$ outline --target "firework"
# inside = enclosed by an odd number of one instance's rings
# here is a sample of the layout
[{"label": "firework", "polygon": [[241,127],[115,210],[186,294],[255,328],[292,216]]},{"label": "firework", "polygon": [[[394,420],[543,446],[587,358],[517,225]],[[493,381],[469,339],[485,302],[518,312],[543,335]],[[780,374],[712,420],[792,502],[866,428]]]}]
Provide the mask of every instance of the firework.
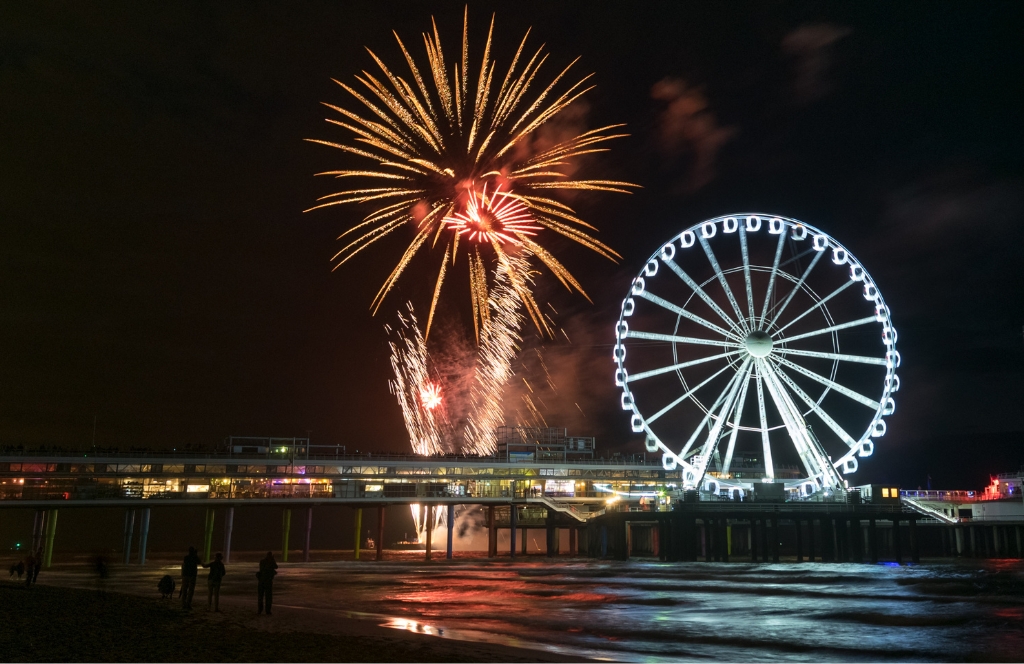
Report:
[{"label": "firework", "polygon": [[428,410],[432,410],[440,406],[442,402],[440,388],[438,385],[432,383],[420,388],[420,394],[421,404],[424,409]]},{"label": "firework", "polygon": [[[553,231],[614,261],[620,256],[590,233],[595,228],[579,218],[573,208],[551,196],[558,190],[595,190],[627,193],[634,185],[625,182],[574,178],[568,174],[573,162],[583,155],[605,151],[605,142],[626,135],[614,132],[622,125],[611,125],[580,133],[549,147],[534,151],[530,143],[535,132],[591,89],[589,74],[557,92],[576,60],[543,85],[541,71],[548,58],[541,46],[530,55],[526,48],[528,30],[502,77],[492,56],[493,17],[478,72],[470,76],[467,11],[464,17],[461,60],[449,67],[435,23],[432,33],[423,33],[427,67],[421,68],[396,33],[412,82],[391,70],[374,52],[368,51],[381,73],[362,72],[355,87],[336,81],[354,100],[359,112],[325,103],[340,116],[327,120],[350,133],[346,142],[309,139],[364,159],[365,167],[323,172],[347,182],[358,182],[319,199],[314,209],[335,205],[368,204],[373,209],[340,237],[354,236],[333,258],[337,267],[408,223],[417,231],[372,302],[375,313],[414,257],[424,247],[444,246],[424,335],[428,335],[449,265],[454,266],[460,253],[466,254],[478,340],[487,313],[488,285],[495,275],[486,266],[508,265],[506,256],[524,249],[541,261],[567,288],[585,292],[568,270],[533,237],[541,229]],[[549,331],[522,273],[507,278],[538,329]],[[502,221],[500,211],[516,215],[514,220]]]},{"label": "firework", "polygon": [[[426,344],[411,304],[409,304],[407,314],[398,316],[399,323],[398,328],[384,327],[396,338],[390,342],[391,360],[394,376],[389,385],[399,404],[414,453],[425,455],[438,454],[449,450],[453,439],[452,428],[440,396],[440,387],[430,379]],[[430,399],[424,398],[425,393]]]}]

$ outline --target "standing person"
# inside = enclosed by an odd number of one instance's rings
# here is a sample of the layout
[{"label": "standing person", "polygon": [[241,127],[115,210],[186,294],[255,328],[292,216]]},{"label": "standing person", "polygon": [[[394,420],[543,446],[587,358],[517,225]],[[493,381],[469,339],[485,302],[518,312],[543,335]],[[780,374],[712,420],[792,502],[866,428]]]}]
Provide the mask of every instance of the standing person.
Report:
[{"label": "standing person", "polygon": [[190,610],[198,573],[198,568],[201,562],[194,547],[189,547],[188,553],[183,560],[181,571],[182,577],[182,588],[181,592],[182,606],[185,610]]},{"label": "standing person", "polygon": [[44,561],[44,552],[42,548],[37,551],[36,558],[36,565],[34,570],[32,579],[32,583],[35,584]]},{"label": "standing person", "polygon": [[258,579],[258,614],[262,614],[264,609],[264,599],[266,606],[266,615],[272,615],[271,611],[273,592],[273,581],[274,577],[277,573],[278,566],[273,556],[272,552],[268,552],[266,557],[259,562],[259,571],[256,575]]},{"label": "standing person", "polygon": [[35,555],[31,551],[24,561],[26,573],[26,585],[27,587],[31,585],[34,575],[37,562]]},{"label": "standing person", "polygon": [[208,577],[208,609],[212,606],[215,612],[219,612],[219,595],[222,579],[226,574],[226,570],[222,560],[222,554],[218,552],[215,556],[215,560],[209,563],[203,564],[203,568],[209,568],[210,570]]}]

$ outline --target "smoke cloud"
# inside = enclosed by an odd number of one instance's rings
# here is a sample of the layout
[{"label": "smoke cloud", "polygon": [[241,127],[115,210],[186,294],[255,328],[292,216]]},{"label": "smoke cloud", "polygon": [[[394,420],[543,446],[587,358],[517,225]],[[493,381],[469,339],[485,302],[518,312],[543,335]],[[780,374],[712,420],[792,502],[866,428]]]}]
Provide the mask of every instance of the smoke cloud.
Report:
[{"label": "smoke cloud", "polygon": [[664,104],[658,115],[658,152],[671,160],[686,159],[689,163],[689,173],[684,186],[686,192],[691,193],[710,183],[716,175],[716,159],[721,148],[737,134],[736,128],[720,126],[701,87],[692,87],[684,80],[670,77],[657,82],[651,89],[651,98]]}]

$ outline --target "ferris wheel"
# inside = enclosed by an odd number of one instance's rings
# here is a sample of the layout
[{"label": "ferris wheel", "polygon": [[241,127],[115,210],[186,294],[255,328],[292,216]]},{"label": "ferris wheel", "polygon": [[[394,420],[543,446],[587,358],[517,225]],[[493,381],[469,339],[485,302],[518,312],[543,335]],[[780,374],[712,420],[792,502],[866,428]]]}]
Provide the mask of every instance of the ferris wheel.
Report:
[{"label": "ferris wheel", "polygon": [[621,388],[621,407],[630,412],[632,431],[646,434],[647,451],[661,453],[666,470],[681,469],[682,488],[719,492],[749,490],[755,481],[781,483],[801,497],[845,489],[860,460],[873,454],[875,440],[886,433],[886,417],[894,413],[900,360],[890,313],[873,279],[852,253],[827,234],[798,220],[759,213],[744,213],[713,218],[686,229],[655,252],[631,284],[615,328],[615,384]]}]

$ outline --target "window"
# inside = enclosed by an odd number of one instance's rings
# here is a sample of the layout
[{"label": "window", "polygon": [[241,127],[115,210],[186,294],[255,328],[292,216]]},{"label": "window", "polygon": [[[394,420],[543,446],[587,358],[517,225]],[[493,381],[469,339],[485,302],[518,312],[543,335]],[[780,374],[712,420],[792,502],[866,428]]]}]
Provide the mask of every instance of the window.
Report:
[{"label": "window", "polygon": [[886,488],[882,488],[882,497],[884,498],[888,498],[889,496],[889,490],[886,486]]}]

